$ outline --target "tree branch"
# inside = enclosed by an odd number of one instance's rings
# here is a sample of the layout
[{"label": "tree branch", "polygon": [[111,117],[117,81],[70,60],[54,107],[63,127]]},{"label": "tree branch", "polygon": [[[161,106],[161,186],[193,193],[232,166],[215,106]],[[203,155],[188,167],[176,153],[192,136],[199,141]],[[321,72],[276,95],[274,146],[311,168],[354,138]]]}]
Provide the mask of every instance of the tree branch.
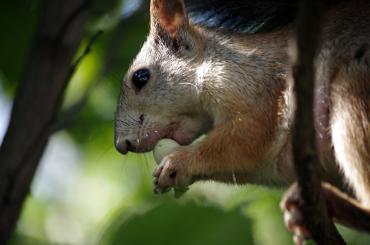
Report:
[{"label": "tree branch", "polygon": [[301,196],[304,220],[304,222],[311,234],[313,240],[318,244],[345,244],[328,215],[327,210],[321,190],[319,171],[319,161],[315,141],[315,135],[313,109],[314,74],[314,59],[319,41],[321,20],[324,6],[321,0],[301,0],[300,4],[298,22],[296,37],[296,47],[293,65],[293,69],[294,91],[296,95],[297,103],[297,108],[295,116],[295,120],[293,142],[293,147],[295,163],[295,168],[298,181],[298,191]]},{"label": "tree branch", "polygon": [[52,127],[61,104],[63,94],[71,74],[70,69],[73,57],[81,40],[83,24],[86,18],[89,0],[68,0],[64,1],[48,0],[45,4],[36,37],[29,56],[25,71],[14,100],[9,126],[0,149],[0,244],[4,244],[9,239],[13,232],[25,198],[28,193],[31,182],[49,137],[52,132]]}]

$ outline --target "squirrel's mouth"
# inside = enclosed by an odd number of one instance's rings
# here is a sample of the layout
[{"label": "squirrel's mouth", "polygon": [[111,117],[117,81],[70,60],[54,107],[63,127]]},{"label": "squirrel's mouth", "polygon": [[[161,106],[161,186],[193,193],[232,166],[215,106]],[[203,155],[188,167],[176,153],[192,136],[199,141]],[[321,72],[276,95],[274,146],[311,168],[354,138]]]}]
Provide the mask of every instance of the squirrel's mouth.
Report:
[{"label": "squirrel's mouth", "polygon": [[[158,137],[160,134],[155,135],[152,139],[148,139],[147,143],[148,145],[144,148],[147,148],[147,152],[153,150],[156,145],[160,140],[165,138],[174,140],[175,141],[180,145],[184,146],[187,145],[191,144],[193,141],[198,135],[195,134],[188,130],[183,129],[180,122],[173,122],[166,126],[167,131],[166,133],[161,135],[161,137]],[[158,133],[162,130],[157,130]]]},{"label": "squirrel's mouth", "polygon": [[126,154],[128,152],[144,153],[153,150],[157,143],[162,139],[166,138],[171,139],[175,141],[180,145],[188,145],[192,143],[192,142],[198,135],[189,130],[184,129],[181,125],[181,122],[172,122],[163,126],[159,126],[152,129],[148,132],[141,132],[142,137],[137,137],[132,140],[127,139],[122,142],[116,141],[116,147],[122,154]]}]

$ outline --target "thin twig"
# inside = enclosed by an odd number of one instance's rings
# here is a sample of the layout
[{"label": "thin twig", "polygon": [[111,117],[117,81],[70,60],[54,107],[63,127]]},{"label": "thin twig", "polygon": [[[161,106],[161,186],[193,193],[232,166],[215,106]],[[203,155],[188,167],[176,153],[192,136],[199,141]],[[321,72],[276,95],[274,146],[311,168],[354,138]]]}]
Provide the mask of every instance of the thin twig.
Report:
[{"label": "thin twig", "polygon": [[[52,129],[52,133],[62,130],[69,127],[75,119],[86,103],[87,100],[95,84],[95,82],[93,85],[86,89],[86,90],[81,98],[67,109],[66,110],[60,120],[54,125]],[[103,30],[99,30],[91,37],[83,52],[73,63],[70,68],[69,75],[69,76],[65,79],[69,81],[72,77],[77,69],[77,68],[84,58],[91,52],[93,44],[96,42],[99,37],[103,34]]]},{"label": "thin twig", "polygon": [[99,37],[103,34],[103,32],[102,30],[98,30],[90,39],[83,53],[75,60],[70,69],[70,77],[72,76],[78,66],[85,57],[86,56],[89,54],[92,49],[93,44],[94,44]]}]

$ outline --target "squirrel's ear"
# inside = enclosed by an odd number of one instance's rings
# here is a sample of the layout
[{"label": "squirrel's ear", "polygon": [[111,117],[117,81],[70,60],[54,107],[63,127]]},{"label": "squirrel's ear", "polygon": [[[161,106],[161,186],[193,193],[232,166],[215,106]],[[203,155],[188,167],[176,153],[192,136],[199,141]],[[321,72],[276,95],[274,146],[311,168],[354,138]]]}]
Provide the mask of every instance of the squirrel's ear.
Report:
[{"label": "squirrel's ear", "polygon": [[158,33],[163,33],[163,32],[173,38],[176,36],[180,29],[188,25],[188,19],[185,10],[184,0],[151,0],[150,12],[151,22],[151,31]]}]

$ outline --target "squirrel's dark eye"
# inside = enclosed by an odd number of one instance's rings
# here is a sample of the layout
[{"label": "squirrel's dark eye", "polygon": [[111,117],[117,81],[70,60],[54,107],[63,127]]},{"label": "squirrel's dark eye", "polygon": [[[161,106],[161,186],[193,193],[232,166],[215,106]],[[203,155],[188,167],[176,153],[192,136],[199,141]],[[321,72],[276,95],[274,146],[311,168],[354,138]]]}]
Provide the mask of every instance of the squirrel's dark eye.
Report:
[{"label": "squirrel's dark eye", "polygon": [[132,77],[132,82],[136,89],[139,90],[144,87],[149,80],[150,78],[150,72],[148,69],[144,68],[142,69],[138,69],[140,70],[135,71]]}]

